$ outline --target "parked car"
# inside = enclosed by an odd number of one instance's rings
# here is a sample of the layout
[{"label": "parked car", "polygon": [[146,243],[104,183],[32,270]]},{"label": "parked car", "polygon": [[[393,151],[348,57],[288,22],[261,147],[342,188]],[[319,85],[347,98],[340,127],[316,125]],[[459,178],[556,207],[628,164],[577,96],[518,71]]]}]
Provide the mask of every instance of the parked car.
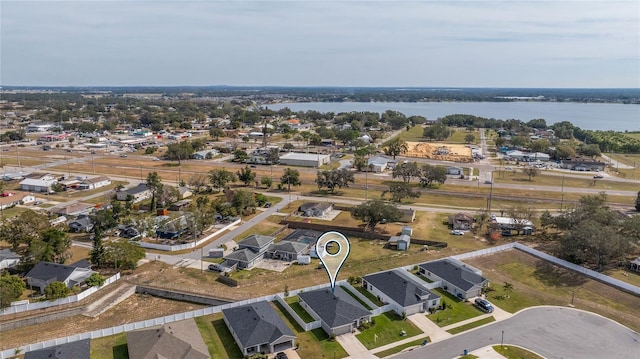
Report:
[{"label": "parked car", "polygon": [[271,202],[267,202],[266,204],[265,202],[264,208],[269,208],[273,205],[272,204]]},{"label": "parked car", "polygon": [[278,352],[276,355],[275,359],[288,359],[288,356],[283,352]]},{"label": "parked car", "polygon": [[450,233],[450,234],[455,235],[464,235],[464,232],[460,230],[452,230]]},{"label": "parked car", "polygon": [[121,154],[120,156],[121,158],[125,158],[128,156],[125,154]]},{"label": "parked car", "polygon": [[490,304],[487,300],[480,298],[476,298],[475,303],[481,310],[485,312],[490,313],[494,311],[494,309],[491,303]]},{"label": "parked car", "polygon": [[604,177],[601,175],[594,175],[593,178],[596,179],[601,179]]}]

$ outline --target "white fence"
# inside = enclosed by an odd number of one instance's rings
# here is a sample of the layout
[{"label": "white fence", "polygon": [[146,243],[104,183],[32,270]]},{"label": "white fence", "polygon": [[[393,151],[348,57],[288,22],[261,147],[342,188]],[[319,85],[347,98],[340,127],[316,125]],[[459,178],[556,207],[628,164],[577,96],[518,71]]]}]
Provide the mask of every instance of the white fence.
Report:
[{"label": "white fence", "polygon": [[77,302],[115,282],[120,278],[120,273],[118,273],[106,279],[103,285],[99,287],[92,287],[76,295],[71,296],[51,301],[27,303],[19,305],[11,306],[0,311],[0,315],[13,314],[26,311],[40,309],[72,303]]},{"label": "white fence", "polygon": [[282,297],[278,296],[277,295],[276,299],[282,306],[294,319],[303,329],[305,331],[309,331],[321,327],[321,320],[316,320],[310,323],[305,322],[289,305]]},{"label": "white fence", "polygon": [[202,238],[195,242],[188,243],[179,245],[169,245],[153,243],[144,242],[140,241],[136,242],[140,247],[146,248],[167,251],[177,251],[189,249],[194,248],[203,243],[220,234],[241,222],[241,220],[239,219],[210,234]]}]

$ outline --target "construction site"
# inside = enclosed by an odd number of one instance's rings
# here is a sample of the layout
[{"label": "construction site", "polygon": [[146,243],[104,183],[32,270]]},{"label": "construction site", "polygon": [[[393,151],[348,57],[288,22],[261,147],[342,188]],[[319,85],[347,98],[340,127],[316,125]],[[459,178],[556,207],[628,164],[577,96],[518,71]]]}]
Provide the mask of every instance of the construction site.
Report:
[{"label": "construction site", "polygon": [[407,142],[408,150],[405,156],[424,158],[438,160],[458,162],[465,163],[469,163],[474,161],[472,154],[472,149],[462,144],[448,144],[440,143],[418,142]]}]

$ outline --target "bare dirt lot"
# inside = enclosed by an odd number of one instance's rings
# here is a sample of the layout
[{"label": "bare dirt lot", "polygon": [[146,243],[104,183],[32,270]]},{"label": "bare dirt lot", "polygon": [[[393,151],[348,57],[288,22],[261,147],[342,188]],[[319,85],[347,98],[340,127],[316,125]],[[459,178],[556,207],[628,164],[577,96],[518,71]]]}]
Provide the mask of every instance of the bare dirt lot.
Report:
[{"label": "bare dirt lot", "polygon": [[473,162],[473,160],[470,148],[460,144],[417,142],[407,142],[408,150],[406,156],[458,162],[465,162],[463,163]]}]

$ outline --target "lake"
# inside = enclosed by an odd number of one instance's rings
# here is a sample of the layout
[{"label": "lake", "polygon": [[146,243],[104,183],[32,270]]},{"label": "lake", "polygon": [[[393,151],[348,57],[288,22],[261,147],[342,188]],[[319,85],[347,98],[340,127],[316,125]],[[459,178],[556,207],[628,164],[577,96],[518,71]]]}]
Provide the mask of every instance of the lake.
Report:
[{"label": "lake", "polygon": [[575,103],[514,101],[516,102],[371,102],[313,102],[272,104],[265,106],[273,110],[278,110],[284,107],[289,107],[293,112],[312,110],[323,112],[336,112],[366,111],[382,113],[387,110],[399,111],[407,116],[420,115],[432,120],[451,114],[467,114],[489,118],[502,119],[516,119],[526,122],[532,119],[545,119],[548,124],[564,121],[568,121],[581,128],[591,130],[640,131],[640,105],[636,105],[601,103]]}]

